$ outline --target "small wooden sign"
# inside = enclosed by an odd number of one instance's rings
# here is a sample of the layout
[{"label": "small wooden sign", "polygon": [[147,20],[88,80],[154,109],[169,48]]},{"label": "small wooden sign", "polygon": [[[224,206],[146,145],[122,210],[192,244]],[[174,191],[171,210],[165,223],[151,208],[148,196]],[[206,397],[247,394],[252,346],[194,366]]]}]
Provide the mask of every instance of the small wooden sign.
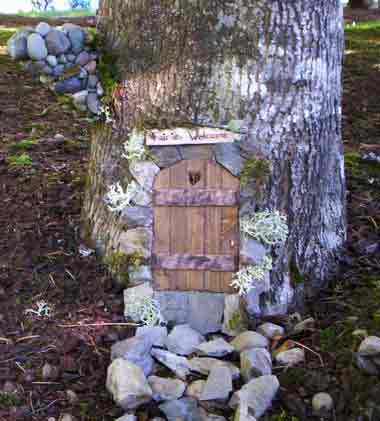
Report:
[{"label": "small wooden sign", "polygon": [[240,138],[240,134],[230,131],[217,128],[205,127],[198,127],[196,128],[177,128],[160,130],[156,129],[149,131],[146,136],[146,144],[151,146],[164,145],[206,144],[227,143],[231,143]]}]

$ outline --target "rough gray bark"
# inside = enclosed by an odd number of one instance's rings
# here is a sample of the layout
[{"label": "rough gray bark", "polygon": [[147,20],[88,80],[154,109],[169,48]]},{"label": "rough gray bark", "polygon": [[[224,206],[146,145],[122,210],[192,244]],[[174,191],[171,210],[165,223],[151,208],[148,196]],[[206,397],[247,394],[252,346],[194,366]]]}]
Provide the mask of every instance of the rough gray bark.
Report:
[{"label": "rough gray bark", "polygon": [[[128,130],[137,127],[171,127],[183,122],[222,126],[233,120],[243,120],[246,133],[241,146],[243,156],[247,159],[258,157],[271,161],[271,174],[262,194],[249,204],[252,209],[278,209],[288,216],[290,235],[286,246],[278,252],[275,269],[272,273],[272,290],[261,303],[263,310],[271,300],[279,311],[287,305],[284,277],[289,268],[303,276],[307,292],[311,294],[319,290],[336,270],[338,257],[344,243],[346,230],[344,165],[341,137],[341,69],[343,45],[343,20],[340,0],[303,1],[299,0],[186,0],[104,0],[100,29],[105,37],[108,49],[116,55],[121,78],[126,81],[127,101],[119,111],[120,128]],[[89,186],[84,214],[92,237],[97,238],[100,230],[90,228],[101,223],[96,212],[98,198],[94,193],[96,184],[105,182],[96,168],[117,167],[119,158],[109,159],[110,139],[99,135],[93,142]],[[242,195],[251,193],[255,186],[254,180],[243,188]]]}]

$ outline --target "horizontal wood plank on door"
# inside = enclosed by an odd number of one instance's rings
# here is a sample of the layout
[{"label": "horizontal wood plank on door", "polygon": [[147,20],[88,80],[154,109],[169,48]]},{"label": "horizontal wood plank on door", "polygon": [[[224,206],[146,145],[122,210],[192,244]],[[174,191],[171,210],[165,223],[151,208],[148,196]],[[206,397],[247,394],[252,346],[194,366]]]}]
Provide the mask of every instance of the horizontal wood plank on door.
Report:
[{"label": "horizontal wood plank on door", "polygon": [[153,267],[159,269],[178,270],[182,269],[193,270],[203,270],[224,272],[235,271],[237,263],[234,256],[224,255],[202,255],[180,254],[167,255],[161,254],[152,254],[152,263]]},{"label": "horizontal wood plank on door", "polygon": [[158,189],[153,191],[153,202],[155,206],[236,206],[238,203],[238,192],[232,190],[212,189],[180,189],[170,188],[168,189]]}]

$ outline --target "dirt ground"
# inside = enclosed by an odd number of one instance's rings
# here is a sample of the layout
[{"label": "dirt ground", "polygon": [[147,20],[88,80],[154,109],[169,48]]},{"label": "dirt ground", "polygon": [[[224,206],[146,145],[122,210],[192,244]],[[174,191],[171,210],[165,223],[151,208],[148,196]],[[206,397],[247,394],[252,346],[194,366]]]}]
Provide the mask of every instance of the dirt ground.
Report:
[{"label": "dirt ground", "polygon": [[[67,412],[81,421],[110,421],[123,414],[112,402],[104,386],[111,343],[133,334],[130,327],[98,326],[105,322],[114,323],[123,322],[121,289],[114,284],[96,255],[85,257],[80,254],[80,213],[89,148],[90,123],[85,115],[79,114],[65,99],[54,94],[35,81],[6,56],[4,46],[12,31],[0,28],[0,369],[0,421],[44,420]],[[313,394],[320,391],[328,391],[335,400],[334,420],[380,421],[380,379],[361,374],[354,364],[354,354],[360,339],[352,333],[357,329],[366,329],[369,334],[380,335],[380,165],[360,158],[358,152],[379,150],[380,143],[380,24],[361,31],[348,29],[344,70],[344,117],[343,138],[345,142],[349,225],[347,251],[341,266],[341,273],[316,303],[308,303],[307,314],[316,318],[316,327],[291,338],[307,347],[304,367],[276,371],[281,383],[280,395],[273,410],[264,419],[272,421],[312,420],[310,405]],[[50,316],[40,317],[29,310],[36,310],[38,301],[45,301],[51,310]],[[147,421],[148,408],[140,413],[139,421]],[[83,323],[97,326],[77,327]]]}]

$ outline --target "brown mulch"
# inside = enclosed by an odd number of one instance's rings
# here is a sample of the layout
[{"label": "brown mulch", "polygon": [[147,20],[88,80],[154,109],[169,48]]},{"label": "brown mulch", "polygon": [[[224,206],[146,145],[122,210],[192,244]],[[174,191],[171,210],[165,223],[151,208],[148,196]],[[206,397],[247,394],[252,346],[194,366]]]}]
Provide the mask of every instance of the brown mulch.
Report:
[{"label": "brown mulch", "polygon": [[373,9],[369,10],[359,9],[351,9],[347,7],[344,10],[344,19],[350,22],[362,22],[372,20],[379,20],[380,18],[380,9]]}]

